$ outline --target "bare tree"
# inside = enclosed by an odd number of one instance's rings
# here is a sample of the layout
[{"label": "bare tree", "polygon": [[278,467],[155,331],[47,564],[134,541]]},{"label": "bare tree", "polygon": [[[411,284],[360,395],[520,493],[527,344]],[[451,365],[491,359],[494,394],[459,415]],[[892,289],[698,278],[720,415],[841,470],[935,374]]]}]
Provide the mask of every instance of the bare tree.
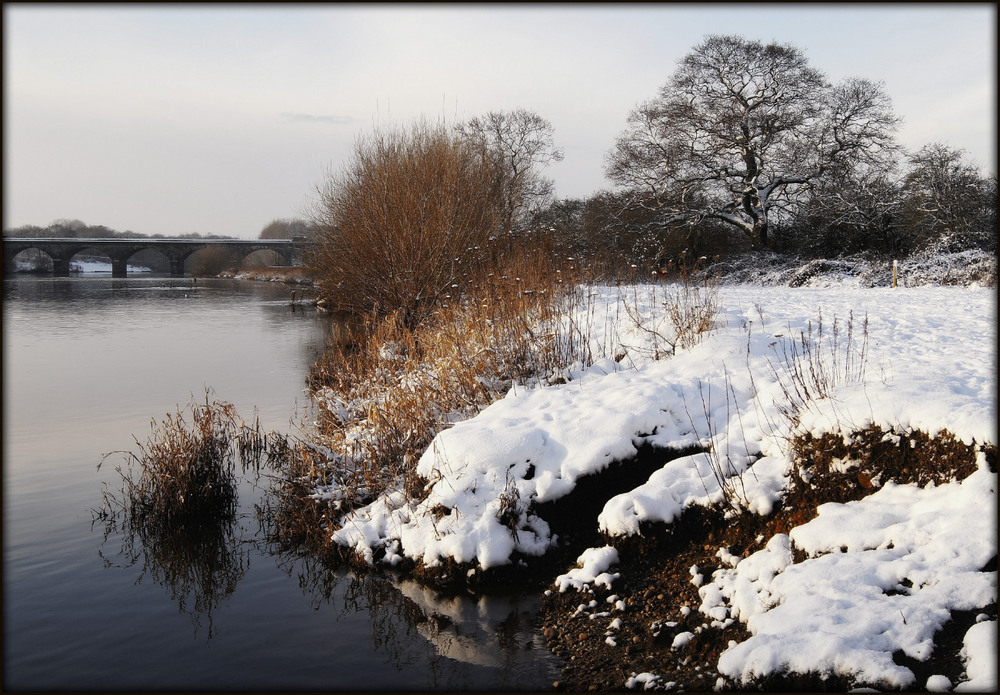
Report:
[{"label": "bare tree", "polygon": [[972,164],[966,161],[962,150],[951,148],[941,143],[933,143],[908,156],[908,171],[902,183],[904,225],[917,246],[931,242],[942,243],[955,243],[960,247],[974,245],[996,249],[996,178],[983,177]]},{"label": "bare tree", "polygon": [[539,169],[563,159],[563,151],[554,145],[552,125],[545,119],[526,108],[512,111],[493,111],[456,126],[458,134],[495,159],[497,166],[498,185],[503,196],[503,213],[502,222],[505,230],[512,230],[526,222],[531,214],[539,210],[550,201],[554,190],[553,182],[541,175]]},{"label": "bare tree", "polygon": [[832,86],[821,72],[809,66],[802,52],[791,45],[747,40],[740,36],[709,36],[687,55],[656,98],[641,105],[628,117],[628,125],[607,157],[606,173],[613,182],[633,192],[635,199],[658,210],[664,221],[697,224],[707,219],[719,220],[742,231],[757,245],[766,246],[772,218],[793,212],[819,178],[860,166],[880,167],[894,156],[893,132],[899,120],[892,114],[890,101],[879,84],[855,77]]}]

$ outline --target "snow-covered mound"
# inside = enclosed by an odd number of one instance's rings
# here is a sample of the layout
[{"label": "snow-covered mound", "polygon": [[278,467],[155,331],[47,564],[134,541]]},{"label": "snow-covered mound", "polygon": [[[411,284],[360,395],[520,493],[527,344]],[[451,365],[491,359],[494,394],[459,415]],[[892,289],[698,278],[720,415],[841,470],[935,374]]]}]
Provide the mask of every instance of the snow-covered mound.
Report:
[{"label": "snow-covered mound", "polygon": [[[863,428],[874,423],[886,429],[921,429],[932,434],[946,428],[964,441],[996,442],[996,398],[994,296],[990,290],[955,288],[810,289],[727,287],[719,291],[719,326],[698,345],[669,359],[651,360],[650,335],[636,327],[617,306],[620,301],[638,302],[639,314],[654,319],[664,287],[594,288],[590,311],[605,322],[594,321],[593,341],[609,354],[626,355],[618,362],[604,358],[588,369],[575,371],[567,384],[543,388],[516,388],[477,416],[440,433],[420,460],[417,471],[429,481],[428,496],[416,503],[399,492],[386,495],[346,517],[334,540],[372,558],[384,554],[391,563],[406,555],[431,566],[444,559],[490,567],[510,562],[514,552],[539,556],[554,542],[547,522],[533,513],[529,503],[551,501],[571,492],[580,477],[600,471],[613,461],[630,457],[642,443],[670,448],[710,445],[712,453],[674,460],[629,497],[612,499],[600,522],[609,533],[627,533],[644,520],[670,520],[686,505],[719,502],[724,492],[716,469],[728,465],[727,475],[738,474],[755,461],[754,487],[745,501],[750,509],[766,513],[779,494],[789,425],[778,407],[785,401],[787,358],[780,346],[810,332],[817,349],[836,338],[841,353],[860,350],[865,315],[869,332],[864,380],[833,384],[830,397],[808,403],[798,415],[801,428],[817,433]],[[826,334],[817,336],[820,317]]]},{"label": "snow-covered mound", "polygon": [[[711,582],[701,588],[702,612],[719,622],[733,617],[745,622],[753,637],[725,651],[719,661],[720,672],[740,683],[783,671],[831,673],[900,689],[914,684],[913,672],[892,659],[897,650],[921,662],[932,655],[934,633],[950,619],[952,610],[975,610],[996,600],[996,573],[980,571],[996,553],[996,516],[985,512],[996,507],[996,476],[983,465],[966,480],[929,488],[889,483],[875,493],[854,503],[821,505],[817,519],[771,539],[766,548],[742,560],[732,569],[717,570]],[[810,555],[808,560],[793,564],[791,544]]]},{"label": "snow-covered mound", "polygon": [[[693,347],[661,360],[671,330],[661,308],[666,286],[592,287],[586,309],[595,354],[604,356],[588,369],[567,370],[567,383],[548,387],[517,387],[475,417],[440,432],[419,462],[418,471],[428,482],[425,499],[415,501],[396,490],[345,516],[333,539],[374,562],[396,563],[406,556],[433,568],[446,560],[467,564],[471,573],[545,553],[557,540],[532,505],[570,495],[580,479],[634,454],[642,444],[679,450],[701,446],[704,452],[673,459],[635,489],[610,498],[596,521],[609,537],[635,534],[645,522],[672,522],[690,505],[734,504],[767,515],[786,485],[790,438],[798,432],[847,434],[875,425],[887,431],[950,432],[966,443],[997,443],[996,291],[965,287],[863,288],[845,283],[835,288],[732,286],[719,288],[716,327]],[[912,674],[891,659],[896,650],[925,659],[930,638],[954,609],[982,607],[996,598],[996,572],[979,572],[996,550],[996,476],[980,461],[979,471],[966,480],[928,489],[890,484],[862,502],[822,507],[818,519],[775,538],[761,551],[714,575],[702,588],[703,611],[715,621],[744,620],[753,637],[723,653],[719,670],[736,681],[785,670],[843,673],[899,687],[911,684]],[[613,547],[585,552],[578,568],[556,579],[559,588],[615,581]],[[968,634],[969,678],[984,684],[996,679],[975,655],[996,641],[996,622]],[[819,368],[824,389],[799,399],[793,374]],[[789,540],[813,556],[792,564]]]}]

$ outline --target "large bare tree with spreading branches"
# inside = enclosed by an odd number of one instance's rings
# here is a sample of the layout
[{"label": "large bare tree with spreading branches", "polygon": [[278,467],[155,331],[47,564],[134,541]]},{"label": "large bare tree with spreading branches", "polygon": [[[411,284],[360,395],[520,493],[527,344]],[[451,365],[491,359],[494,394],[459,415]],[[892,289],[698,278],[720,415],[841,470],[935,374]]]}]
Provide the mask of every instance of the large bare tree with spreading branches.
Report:
[{"label": "large bare tree with spreading branches", "polygon": [[898,123],[881,84],[856,77],[832,85],[820,71],[810,67],[802,51],[790,45],[747,40],[741,36],[708,36],[685,57],[657,97],[634,109],[606,162],[606,173],[613,182],[631,193],[635,204],[656,208],[663,224],[687,223],[693,226],[707,219],[719,220],[744,232],[755,245],[767,246],[772,220],[804,200],[818,179],[859,167],[880,167],[895,156],[893,133]]}]

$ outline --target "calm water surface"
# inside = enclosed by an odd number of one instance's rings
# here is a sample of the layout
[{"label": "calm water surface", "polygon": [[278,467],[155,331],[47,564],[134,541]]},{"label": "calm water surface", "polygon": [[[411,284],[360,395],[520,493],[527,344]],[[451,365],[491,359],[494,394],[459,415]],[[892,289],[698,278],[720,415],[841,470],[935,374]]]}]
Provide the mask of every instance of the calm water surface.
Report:
[{"label": "calm water surface", "polygon": [[531,625],[538,603],[534,596],[445,599],[416,584],[333,572],[308,561],[272,554],[262,544],[253,512],[256,490],[247,483],[240,489],[243,514],[233,536],[223,538],[211,559],[175,549],[148,549],[92,524],[91,509],[102,506],[102,482],[117,483],[118,454],[96,469],[104,453],[136,449],[133,436],[145,441],[152,423],[204,396],[208,387],[249,421],[256,407],[264,428],[292,432],[307,407],[304,377],[323,345],[329,326],[311,310],[291,310],[289,287],[264,283],[143,277],[134,279],[25,277],[3,281],[3,684],[4,690],[217,690],[532,690],[548,688],[558,677],[557,662]]}]

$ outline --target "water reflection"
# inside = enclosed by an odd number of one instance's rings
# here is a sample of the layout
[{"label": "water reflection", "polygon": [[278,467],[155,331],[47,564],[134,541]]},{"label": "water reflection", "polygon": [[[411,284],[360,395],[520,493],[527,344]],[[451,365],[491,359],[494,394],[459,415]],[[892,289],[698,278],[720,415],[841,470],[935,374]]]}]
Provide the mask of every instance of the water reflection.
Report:
[{"label": "water reflection", "polygon": [[[190,615],[196,639],[204,619],[207,624],[207,640],[213,637],[212,612],[235,592],[237,585],[249,569],[252,546],[243,540],[243,531],[235,515],[215,515],[169,524],[123,524],[119,527],[109,518],[105,518],[104,543],[98,551],[107,568],[123,569],[138,568],[139,574],[135,584],[142,583],[147,577],[164,588],[171,600],[177,602],[179,612]],[[119,551],[110,557],[105,551],[105,547],[120,543]]]},{"label": "water reflection", "polygon": [[419,634],[431,643],[440,655],[459,661],[492,668],[511,668],[518,660],[521,651],[543,647],[531,625],[531,617],[537,614],[540,602],[533,596],[517,596],[445,597],[418,583],[404,580],[397,585],[401,596],[418,609],[423,618],[415,624]]},{"label": "water reflection", "polygon": [[[269,533],[259,505],[256,530],[249,528],[247,515],[219,515],[171,524],[131,524],[104,517],[105,541],[101,554],[107,568],[138,572],[137,584],[148,579],[163,587],[180,612],[190,615],[196,640],[201,632],[208,641],[215,636],[213,612],[231,598],[253,562],[271,558],[288,578],[294,577],[314,612],[331,612],[336,620],[365,615],[370,626],[369,648],[383,655],[400,673],[422,668],[428,675],[427,688],[469,689],[469,682],[482,684],[482,689],[538,689],[538,683],[550,683],[559,678],[559,660],[547,650],[534,622],[541,601],[537,595],[446,595],[416,581],[374,573],[360,574],[288,547],[280,548]],[[104,548],[121,545],[115,556],[107,557]]]},{"label": "water reflection", "polygon": [[540,606],[540,598],[533,595],[445,595],[415,581],[376,574],[359,575],[342,568],[333,568],[318,559],[279,555],[279,563],[288,575],[297,577],[299,586],[310,599],[314,611],[329,607],[339,616],[367,613],[371,623],[371,647],[387,654],[394,665],[401,670],[415,663],[427,663],[433,676],[430,688],[468,687],[456,678],[455,662],[473,667],[487,669],[495,674],[487,689],[538,689],[539,683],[550,683],[559,678],[559,659],[544,647],[544,641],[534,623]]}]

